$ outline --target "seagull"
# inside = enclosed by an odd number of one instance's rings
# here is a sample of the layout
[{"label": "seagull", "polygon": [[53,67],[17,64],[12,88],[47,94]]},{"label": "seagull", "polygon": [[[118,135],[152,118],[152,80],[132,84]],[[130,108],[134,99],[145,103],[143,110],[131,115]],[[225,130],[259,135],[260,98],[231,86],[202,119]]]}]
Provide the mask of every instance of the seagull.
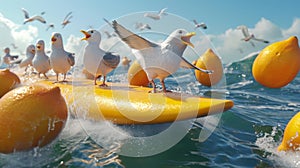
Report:
[{"label": "seagull", "polygon": [[133,53],[137,59],[144,71],[146,72],[148,79],[151,83],[153,88],[152,92],[156,93],[156,87],[154,81],[155,78],[159,78],[162,85],[163,92],[167,92],[164,81],[165,78],[170,75],[177,71],[179,67],[192,68],[207,73],[212,73],[212,71],[198,68],[191,63],[186,60],[182,55],[188,45],[194,47],[192,43],[190,42],[190,38],[196,34],[194,32],[190,33],[183,29],[178,29],[172,32],[167,38],[167,39],[160,44],[157,44],[135,34],[125,28],[119,24],[115,21],[113,21],[113,27],[115,31],[122,40],[124,42],[131,48]]},{"label": "seagull", "polygon": [[75,59],[73,54],[68,52],[64,50],[62,36],[60,33],[55,32],[52,34],[51,41],[52,41],[51,45],[52,51],[49,58],[50,58],[50,64],[53,70],[56,74],[56,82],[54,83],[59,82],[58,77],[59,73],[62,73],[64,76],[63,81],[60,82],[67,82],[66,79],[66,74],[75,63]]},{"label": "seagull", "polygon": [[151,28],[149,24],[137,22],[135,25],[135,28],[141,31],[143,31],[143,30],[147,29],[151,30]]},{"label": "seagull", "polygon": [[199,28],[200,27],[204,28],[202,29],[207,29],[207,25],[204,23],[203,22],[199,23],[194,19],[193,21],[195,25],[195,29]]},{"label": "seagull", "polygon": [[165,8],[161,9],[158,13],[146,13],[145,12],[144,17],[148,17],[155,20],[160,20],[162,16],[163,15],[167,15],[167,13],[165,13],[165,12],[167,8]]},{"label": "seagull", "polygon": [[269,41],[263,39],[259,39],[254,36],[254,34],[249,34],[247,26],[243,25],[241,25],[236,28],[239,30],[241,30],[244,36],[245,37],[241,40],[247,41],[245,42],[250,41],[251,44],[254,48],[255,47],[254,43],[249,40],[252,40],[250,39],[258,41],[265,43],[269,43]]},{"label": "seagull", "polygon": [[104,31],[104,32],[106,35],[108,39],[112,37],[115,37],[117,35],[114,33],[109,33],[108,31]]},{"label": "seagull", "polygon": [[22,60],[20,64],[19,65],[21,68],[26,67],[25,69],[25,73],[30,65],[31,67],[32,65],[32,61],[34,57],[36,52],[35,50],[35,46],[32,44],[28,46],[27,45],[26,52],[26,58]]},{"label": "seagull", "polygon": [[40,74],[42,73],[47,80],[48,78],[46,74],[51,68],[50,63],[49,56],[46,55],[44,50],[45,44],[43,40],[38,40],[37,44],[36,45],[36,56],[33,58],[32,63],[32,64],[34,68],[38,73],[38,77],[40,78]]},{"label": "seagull", "polygon": [[67,24],[71,23],[70,20],[73,16],[71,15],[72,13],[73,12],[69,12],[65,17],[62,23],[61,23],[63,27],[61,28],[64,28]]},{"label": "seagull", "polygon": [[55,26],[54,23],[50,23],[46,29],[47,32],[50,28],[54,29]]},{"label": "seagull", "polygon": [[99,86],[107,86],[105,83],[106,77],[108,73],[115,69],[118,65],[120,61],[120,56],[112,53],[111,52],[107,52],[102,49],[99,47],[101,40],[101,35],[99,31],[92,29],[90,29],[86,31],[82,30],[80,31],[86,36],[81,40],[86,40],[88,43],[84,50],[83,63],[86,70],[90,73],[94,75],[94,84],[97,85],[96,80],[102,76],[103,76],[103,83]]},{"label": "seagull", "polygon": [[23,14],[24,12],[25,19],[24,20],[24,24],[28,23],[26,22],[31,22],[35,20],[40,21],[40,22],[45,24],[46,23],[45,19],[41,16],[37,15],[35,15],[31,17],[30,17],[28,12],[23,8],[22,7]]},{"label": "seagull", "polygon": [[18,59],[19,56],[17,55],[12,56],[14,55],[10,55],[10,48],[8,47],[7,46],[4,50],[5,56],[3,57],[3,61],[7,66],[8,64],[8,68],[11,68],[13,66],[15,58],[16,59]]}]

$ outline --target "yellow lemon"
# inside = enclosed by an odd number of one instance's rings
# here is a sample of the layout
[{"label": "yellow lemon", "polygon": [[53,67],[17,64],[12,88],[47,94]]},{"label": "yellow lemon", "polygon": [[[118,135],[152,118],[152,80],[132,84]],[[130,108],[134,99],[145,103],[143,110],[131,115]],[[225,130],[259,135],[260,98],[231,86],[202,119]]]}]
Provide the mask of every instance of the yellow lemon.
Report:
[{"label": "yellow lemon", "polygon": [[130,85],[142,86],[146,86],[150,83],[149,82],[148,78],[145,72],[137,61],[134,61],[132,65],[130,67],[128,71],[128,80]]},{"label": "yellow lemon", "polygon": [[300,112],[299,112],[290,120],[285,129],[283,138],[282,143],[278,146],[278,150],[280,151],[285,150],[283,151],[290,150],[294,150],[300,147]]},{"label": "yellow lemon", "polygon": [[48,87],[44,85],[31,85],[17,88],[4,95],[0,100],[0,153],[10,153],[16,151],[30,150],[35,147],[42,147],[49,143],[56,138],[63,128],[66,122],[68,114],[67,106],[65,101],[61,94],[59,87]]},{"label": "yellow lemon", "polygon": [[20,80],[18,76],[14,73],[12,72],[8,69],[0,69],[0,98],[5,94],[12,89],[18,84],[20,84]]},{"label": "yellow lemon", "polygon": [[300,68],[300,50],[298,45],[298,41],[297,37],[293,36],[288,39],[271,44],[262,50],[259,54],[254,61],[252,69],[253,76],[257,82],[267,87],[272,88],[279,88],[284,86],[291,82],[296,76]]},{"label": "yellow lemon", "polygon": [[219,57],[214,53],[212,49],[208,49],[202,56],[201,55],[197,61],[195,61],[197,67],[208,70],[212,70],[213,72],[212,74],[208,74],[197,70],[195,70],[195,75],[197,80],[203,85],[208,86],[212,86],[216,84],[222,79],[223,73],[223,68],[222,63]]}]

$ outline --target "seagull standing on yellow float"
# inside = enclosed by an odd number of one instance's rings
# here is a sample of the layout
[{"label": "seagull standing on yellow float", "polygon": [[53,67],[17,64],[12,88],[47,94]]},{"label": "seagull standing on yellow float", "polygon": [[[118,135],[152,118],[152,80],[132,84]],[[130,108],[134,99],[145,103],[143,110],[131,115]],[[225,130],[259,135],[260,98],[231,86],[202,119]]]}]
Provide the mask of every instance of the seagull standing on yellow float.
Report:
[{"label": "seagull standing on yellow float", "polygon": [[165,86],[164,79],[178,70],[179,67],[192,68],[207,73],[213,73],[209,70],[204,70],[196,67],[185,59],[182,55],[188,45],[193,46],[189,39],[196,34],[194,32],[190,33],[183,29],[178,29],[172,32],[165,41],[160,44],[153,43],[131,32],[119,24],[115,21],[113,21],[113,27],[115,31],[124,42],[132,49],[133,53],[146,73],[148,78],[151,83],[153,87],[153,92],[156,93],[156,87],[154,81],[155,77],[156,78],[160,79],[162,86],[163,93],[167,91]]},{"label": "seagull standing on yellow float", "polygon": [[84,54],[83,63],[86,70],[90,73],[94,75],[94,84],[97,85],[96,80],[102,76],[103,76],[103,83],[99,86],[108,86],[105,84],[106,76],[107,74],[117,67],[120,61],[120,56],[103,50],[99,47],[101,40],[101,33],[96,30],[91,29],[91,30],[86,31],[82,30],[80,31],[85,34],[85,37],[81,40],[86,40],[88,43],[84,50]]},{"label": "seagull standing on yellow float", "polygon": [[46,74],[51,68],[50,63],[49,57],[45,54],[44,47],[45,45],[43,40],[38,40],[37,44],[36,45],[36,55],[33,59],[32,62],[33,66],[38,73],[39,78],[41,73],[46,77],[44,78],[48,79],[48,78]]},{"label": "seagull standing on yellow float", "polygon": [[52,36],[51,41],[52,41],[51,45],[52,51],[50,57],[50,64],[53,70],[56,74],[56,82],[58,82],[58,77],[59,73],[61,73],[65,76],[64,77],[62,82],[66,82],[66,77],[67,73],[70,69],[75,63],[75,59],[72,53],[68,52],[64,50],[62,37],[60,33],[53,33]]}]

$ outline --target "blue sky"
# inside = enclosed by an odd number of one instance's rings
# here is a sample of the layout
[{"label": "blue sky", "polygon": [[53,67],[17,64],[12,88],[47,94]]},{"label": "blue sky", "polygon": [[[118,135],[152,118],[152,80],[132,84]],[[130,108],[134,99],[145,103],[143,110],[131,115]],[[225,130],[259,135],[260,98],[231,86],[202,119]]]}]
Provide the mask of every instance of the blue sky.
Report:
[{"label": "blue sky", "polygon": [[[239,25],[247,25],[252,32],[271,41],[281,40],[290,35],[298,35],[296,29],[290,30],[300,16],[299,8],[300,4],[299,0],[281,1],[277,0],[273,1],[269,0],[261,1],[257,0],[247,1],[230,0],[222,1],[212,0],[208,1],[198,0],[183,1],[167,0],[154,1],[136,0],[128,1],[117,0],[111,1],[89,0],[84,1],[60,0],[43,1],[33,0],[1,0],[0,12],[3,18],[9,20],[17,26],[12,33],[14,43],[18,43],[17,35],[29,33],[27,42],[33,43],[40,38],[45,39],[46,43],[50,41],[51,33],[54,31],[62,33],[66,42],[69,37],[73,35],[73,41],[76,41],[75,37],[82,37],[80,29],[88,29],[89,26],[98,29],[106,23],[101,18],[106,18],[110,20],[116,19],[135,12],[156,11],[166,7],[168,13],[177,15],[189,21],[193,19],[206,23],[208,27],[204,32],[214,44],[220,55],[224,55],[225,59],[232,53],[227,53],[230,49],[224,36],[238,36],[234,29]],[[44,11],[46,12],[44,16],[48,23],[55,23],[55,29],[48,31],[45,30],[47,26],[37,22],[28,23],[23,26],[23,21],[24,17],[21,8],[25,8],[29,11],[30,15],[39,14]],[[241,43],[240,48],[234,48],[234,50],[240,50],[242,55],[262,49],[266,45],[258,44],[256,48],[251,48],[251,45]],[[62,29],[60,24],[67,13],[72,11],[73,17],[69,25]],[[280,30],[281,35],[271,37],[268,31],[267,25],[272,26],[274,32]],[[0,41],[0,47],[4,47],[11,39],[6,43]],[[24,49],[23,42],[20,46]],[[235,51],[234,56],[239,52]],[[163,27],[164,23],[159,23]]]}]

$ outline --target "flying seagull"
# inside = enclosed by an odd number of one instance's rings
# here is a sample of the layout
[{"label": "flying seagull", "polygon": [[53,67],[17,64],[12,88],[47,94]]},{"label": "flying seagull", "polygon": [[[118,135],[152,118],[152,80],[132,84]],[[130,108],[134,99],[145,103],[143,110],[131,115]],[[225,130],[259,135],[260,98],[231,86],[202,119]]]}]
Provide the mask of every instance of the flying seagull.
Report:
[{"label": "flying seagull", "polygon": [[65,17],[62,23],[60,24],[62,24],[62,28],[64,28],[67,24],[71,23],[70,19],[74,16],[70,15],[73,13],[71,12],[69,12]]},{"label": "flying seagull", "polygon": [[195,25],[195,29],[199,28],[200,27],[204,29],[207,29],[207,25],[204,23],[203,22],[199,23],[194,19],[193,21]]},{"label": "flying seagull", "polygon": [[24,14],[25,19],[24,20],[24,24],[28,23],[29,22],[36,21],[34,20],[40,21],[40,22],[45,24],[46,23],[45,19],[41,16],[39,15],[35,15],[30,17],[28,12],[23,8],[22,9],[22,10]]},{"label": "flying seagull", "polygon": [[144,17],[146,17],[156,20],[160,20],[163,15],[167,15],[168,14],[164,12],[168,9],[166,8],[161,9],[158,13],[146,13],[145,12]]},{"label": "flying seagull", "polygon": [[241,30],[244,36],[245,37],[241,40],[247,41],[245,42],[249,41],[250,41],[251,44],[253,47],[255,46],[254,43],[249,40],[252,40],[250,39],[257,41],[265,43],[269,43],[269,41],[263,39],[259,39],[254,36],[254,34],[250,34],[248,30],[247,26],[243,25],[241,25],[236,28],[239,30]]}]

